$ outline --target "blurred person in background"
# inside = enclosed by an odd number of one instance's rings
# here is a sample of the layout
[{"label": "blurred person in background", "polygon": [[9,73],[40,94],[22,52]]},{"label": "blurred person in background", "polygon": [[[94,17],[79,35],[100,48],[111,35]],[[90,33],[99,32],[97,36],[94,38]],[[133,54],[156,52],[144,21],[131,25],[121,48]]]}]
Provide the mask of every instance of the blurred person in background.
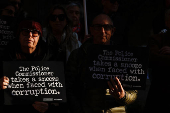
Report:
[{"label": "blurred person in background", "polygon": [[85,31],[84,26],[84,21],[83,16],[84,18],[83,13],[83,8],[80,2],[74,2],[73,1],[69,2],[66,6],[67,14],[71,21],[72,21],[73,25],[73,32],[76,32],[78,35],[79,40],[82,42],[83,42],[85,34],[84,29]]},{"label": "blurred person in background", "polygon": [[59,59],[61,59],[61,61],[65,62],[66,65],[66,61],[67,61],[70,54],[73,50],[80,47],[81,43],[78,39],[78,37],[77,33],[73,32],[72,29],[72,23],[68,17],[67,16],[66,10],[65,10],[64,6],[60,5],[54,5],[50,10],[47,16],[47,33],[46,31],[47,36],[43,36],[46,37],[46,40],[50,49],[50,50],[54,52],[58,58]]}]

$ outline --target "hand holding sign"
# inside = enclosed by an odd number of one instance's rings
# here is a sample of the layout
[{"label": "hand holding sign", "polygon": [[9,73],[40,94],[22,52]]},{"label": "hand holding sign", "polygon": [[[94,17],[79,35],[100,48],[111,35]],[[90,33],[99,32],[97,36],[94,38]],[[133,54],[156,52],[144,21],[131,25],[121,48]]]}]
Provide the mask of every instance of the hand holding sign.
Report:
[{"label": "hand holding sign", "polygon": [[3,76],[0,80],[0,89],[6,89],[9,83],[9,78],[5,76]]},{"label": "hand holding sign", "polygon": [[[114,98],[119,99],[123,98],[125,96],[125,92],[119,80],[117,77],[115,77],[115,81],[113,79],[111,79],[111,84],[109,80],[108,83],[110,89],[109,91],[110,94],[113,95]],[[115,83],[115,82],[117,82]],[[118,83],[116,84],[116,83]]]},{"label": "hand holding sign", "polygon": [[159,50],[159,54],[167,55],[170,54],[170,47],[169,46],[165,46],[163,47]]}]

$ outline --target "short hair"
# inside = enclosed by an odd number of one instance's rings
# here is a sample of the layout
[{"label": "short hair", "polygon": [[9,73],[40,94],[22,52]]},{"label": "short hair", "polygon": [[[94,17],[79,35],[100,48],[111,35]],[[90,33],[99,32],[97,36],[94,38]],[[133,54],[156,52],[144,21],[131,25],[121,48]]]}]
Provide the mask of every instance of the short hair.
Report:
[{"label": "short hair", "polygon": [[82,20],[83,16],[84,13],[83,12],[83,7],[80,2],[76,1],[69,1],[66,6],[66,10],[67,9],[70,7],[74,6],[78,6],[80,10],[80,17]]}]

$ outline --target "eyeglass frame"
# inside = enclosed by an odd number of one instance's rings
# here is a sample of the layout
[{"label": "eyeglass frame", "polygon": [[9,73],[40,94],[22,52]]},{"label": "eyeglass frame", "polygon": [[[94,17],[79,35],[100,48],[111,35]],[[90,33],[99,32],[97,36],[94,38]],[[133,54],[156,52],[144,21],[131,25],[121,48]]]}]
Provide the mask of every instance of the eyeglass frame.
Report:
[{"label": "eyeglass frame", "polygon": [[[52,14],[49,16],[49,20],[55,22],[58,17],[58,19],[59,21],[64,21],[66,19],[66,15],[65,14],[61,14],[57,15]],[[62,20],[59,18],[60,15],[63,15],[64,19]],[[55,20],[52,20],[51,18],[52,16],[55,17]]]},{"label": "eyeglass frame", "polygon": [[[40,36],[40,31],[36,29],[31,30],[26,28],[22,28],[20,31],[20,34],[21,32],[23,36],[29,36],[30,31],[32,33],[32,37],[36,37]],[[23,32],[24,30],[28,30],[29,31],[28,35],[24,35]],[[33,36],[34,32],[33,34],[33,31],[37,31],[38,32],[38,36]]]},{"label": "eyeglass frame", "polygon": [[[93,27],[95,30],[100,31],[103,27],[105,31],[109,31],[113,29],[115,27],[113,25],[109,24],[103,24],[105,25],[99,24],[94,24],[90,26]],[[108,29],[104,27],[109,26],[111,28]],[[96,28],[94,27],[98,27],[98,29]],[[100,27],[100,28],[99,29],[99,27]]]}]

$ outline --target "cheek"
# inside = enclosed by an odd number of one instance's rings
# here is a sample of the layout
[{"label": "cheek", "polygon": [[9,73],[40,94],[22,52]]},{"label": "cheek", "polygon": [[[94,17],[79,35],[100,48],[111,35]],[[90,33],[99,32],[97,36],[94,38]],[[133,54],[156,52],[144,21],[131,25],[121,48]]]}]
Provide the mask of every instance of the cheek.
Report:
[{"label": "cheek", "polygon": [[65,27],[67,23],[66,20],[65,20],[60,23],[64,26],[62,27]]},{"label": "cheek", "polygon": [[39,37],[36,37],[34,40],[34,45],[36,46],[39,40]]}]

